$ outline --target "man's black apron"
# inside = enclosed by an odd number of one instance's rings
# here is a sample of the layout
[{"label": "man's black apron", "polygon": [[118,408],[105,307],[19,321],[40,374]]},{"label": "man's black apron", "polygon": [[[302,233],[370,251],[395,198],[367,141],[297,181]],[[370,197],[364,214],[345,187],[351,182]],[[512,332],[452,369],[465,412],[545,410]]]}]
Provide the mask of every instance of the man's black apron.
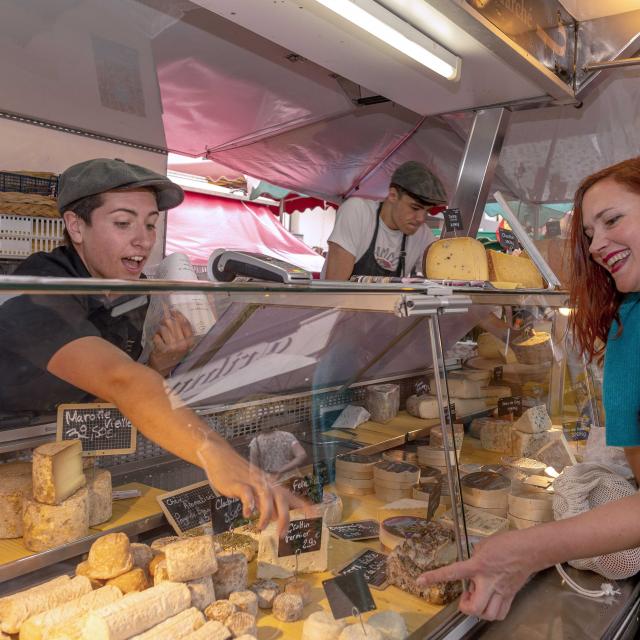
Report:
[{"label": "man's black apron", "polygon": [[395,277],[403,277],[404,271],[406,252],[405,248],[407,236],[403,233],[397,268],[393,271],[383,268],[377,261],[375,257],[375,249],[376,245],[380,219],[380,215],[383,203],[380,203],[376,213],[376,222],[374,232],[369,247],[362,257],[354,264],[352,275],[376,276]]}]

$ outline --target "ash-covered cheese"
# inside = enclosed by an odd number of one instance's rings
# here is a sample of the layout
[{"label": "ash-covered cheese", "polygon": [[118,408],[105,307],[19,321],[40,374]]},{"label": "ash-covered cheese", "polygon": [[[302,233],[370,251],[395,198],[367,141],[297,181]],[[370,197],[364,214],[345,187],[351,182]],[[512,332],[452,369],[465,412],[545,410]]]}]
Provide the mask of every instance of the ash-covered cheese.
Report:
[{"label": "ash-covered cheese", "polygon": [[41,552],[73,541],[88,535],[88,527],[89,505],[87,488],[83,487],[58,505],[42,504],[29,497],[24,497],[23,520],[23,542],[26,548],[32,551]]},{"label": "ash-covered cheese", "polygon": [[337,640],[342,630],[346,627],[346,623],[342,620],[336,620],[331,613],[323,610],[311,613],[304,622],[301,640]]},{"label": "ash-covered cheese", "polygon": [[32,475],[33,481],[33,495],[36,501],[44,504],[59,505],[87,483],[82,466],[82,446],[80,440],[49,443],[38,447],[34,450],[33,457]]},{"label": "ash-covered cheese", "polygon": [[141,568],[147,572],[149,572],[149,566],[154,557],[153,552],[148,545],[141,543],[130,543],[130,550],[134,565]]},{"label": "ash-covered cheese", "polygon": [[212,577],[209,575],[204,577],[192,580],[185,583],[189,589],[191,596],[191,604],[199,610],[205,610],[216,598]]},{"label": "ash-covered cheese", "polygon": [[535,455],[537,459],[548,466],[552,467],[560,474],[566,466],[570,466],[576,464],[575,457],[569,448],[568,444],[564,435],[560,434],[558,436],[538,450]]},{"label": "ash-covered cheese", "polygon": [[204,535],[179,540],[166,546],[164,551],[168,577],[171,581],[184,582],[204,577],[216,572],[217,564],[212,536]]},{"label": "ash-covered cheese", "polygon": [[218,567],[216,572],[212,576],[217,599],[225,599],[229,598],[230,594],[235,591],[243,591],[247,589],[248,567],[247,559],[245,555],[241,553],[232,553],[234,554],[220,555],[218,558]]},{"label": "ash-covered cheese", "polygon": [[[285,578],[293,577],[296,568],[299,573],[309,573],[326,571],[328,564],[328,552],[329,534],[326,525],[322,524],[320,549],[316,551],[306,552],[294,555],[278,557],[279,538],[275,523],[271,523],[263,532],[260,541],[257,562],[257,578],[262,579]],[[292,525],[299,521],[291,520]]]},{"label": "ash-covered cheese", "polygon": [[461,238],[451,238],[439,240],[430,245],[425,262],[425,276],[430,279],[443,280],[489,281],[489,270],[486,252],[482,243],[475,239],[468,237]]},{"label": "ash-covered cheese", "polygon": [[366,407],[370,414],[371,421],[381,423],[386,423],[393,419],[397,414],[399,410],[400,394],[399,386],[395,384],[379,384],[370,386],[366,388]]},{"label": "ash-covered cheese", "polygon": [[87,471],[87,487],[89,494],[89,527],[111,520],[112,515],[112,487],[111,474],[107,469],[97,469]]},{"label": "ash-covered cheese", "polygon": [[551,429],[552,425],[545,405],[537,405],[525,411],[515,423],[514,425],[514,429],[526,433],[539,433]]},{"label": "ash-covered cheese", "polygon": [[481,424],[480,439],[482,448],[489,451],[505,453],[511,452],[512,448],[512,422],[500,419],[486,417],[473,421]]},{"label": "ash-covered cheese", "polygon": [[283,593],[275,598],[273,605],[273,614],[276,619],[285,622],[292,622],[298,620],[302,617],[303,605],[302,598],[298,595]]},{"label": "ash-covered cheese", "polygon": [[8,539],[21,537],[23,533],[23,505],[25,497],[30,495],[32,490],[32,480],[30,475],[10,475],[4,476],[0,474],[0,539]]},{"label": "ash-covered cheese", "polygon": [[513,429],[511,436],[511,455],[518,457],[535,457],[534,454],[551,439],[550,431],[544,431],[536,433],[526,433]]},{"label": "ash-covered cheese", "polygon": [[273,605],[273,601],[276,596],[280,594],[282,590],[278,583],[272,580],[258,580],[249,587],[257,596],[258,607],[261,609],[271,609]]}]

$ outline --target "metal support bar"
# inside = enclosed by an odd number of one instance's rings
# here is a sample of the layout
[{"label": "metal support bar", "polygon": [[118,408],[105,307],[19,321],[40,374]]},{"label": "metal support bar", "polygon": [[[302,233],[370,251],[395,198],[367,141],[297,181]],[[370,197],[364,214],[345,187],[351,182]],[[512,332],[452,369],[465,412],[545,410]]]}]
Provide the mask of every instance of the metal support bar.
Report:
[{"label": "metal support bar", "polygon": [[[479,228],[488,194],[492,184],[509,121],[510,112],[504,108],[477,111],[464,152],[453,197],[450,202],[450,207],[460,209],[464,227],[463,235],[475,238]],[[443,231],[442,237],[452,236],[449,232]]]},{"label": "metal support bar", "polygon": [[588,63],[583,66],[583,70],[587,72],[600,70],[615,69],[613,68],[626,67],[640,65],[640,57],[634,57],[630,58],[599,62],[594,62]]}]

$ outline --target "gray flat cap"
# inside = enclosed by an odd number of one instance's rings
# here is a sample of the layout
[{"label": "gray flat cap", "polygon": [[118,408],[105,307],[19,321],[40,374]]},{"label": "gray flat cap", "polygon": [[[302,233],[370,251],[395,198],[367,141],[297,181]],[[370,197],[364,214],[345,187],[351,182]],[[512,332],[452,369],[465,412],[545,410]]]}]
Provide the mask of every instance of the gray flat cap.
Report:
[{"label": "gray flat cap", "polygon": [[447,195],[440,179],[434,174],[423,164],[417,161],[408,161],[399,166],[394,172],[391,178],[391,184],[397,185],[405,190],[412,196],[419,200],[424,201],[428,204],[445,204],[447,201]]},{"label": "gray flat cap", "polygon": [[98,158],[86,161],[73,165],[65,170],[59,177],[57,205],[60,212],[64,212],[69,205],[82,198],[102,193],[116,189],[132,189],[148,187],[155,191],[158,209],[167,210],[178,206],[184,200],[184,193],[181,187],[174,183],[165,176],[146,168],[117,159]]}]

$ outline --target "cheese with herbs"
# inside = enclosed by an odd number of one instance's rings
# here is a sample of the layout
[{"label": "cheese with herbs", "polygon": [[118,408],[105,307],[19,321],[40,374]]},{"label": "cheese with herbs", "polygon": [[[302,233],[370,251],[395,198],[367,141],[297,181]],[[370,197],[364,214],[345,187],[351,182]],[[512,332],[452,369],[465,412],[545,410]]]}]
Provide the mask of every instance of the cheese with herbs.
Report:
[{"label": "cheese with herbs", "polygon": [[475,239],[466,237],[438,240],[429,246],[425,262],[425,276],[430,279],[443,280],[485,281],[489,280],[489,270],[486,252],[482,243]]}]

